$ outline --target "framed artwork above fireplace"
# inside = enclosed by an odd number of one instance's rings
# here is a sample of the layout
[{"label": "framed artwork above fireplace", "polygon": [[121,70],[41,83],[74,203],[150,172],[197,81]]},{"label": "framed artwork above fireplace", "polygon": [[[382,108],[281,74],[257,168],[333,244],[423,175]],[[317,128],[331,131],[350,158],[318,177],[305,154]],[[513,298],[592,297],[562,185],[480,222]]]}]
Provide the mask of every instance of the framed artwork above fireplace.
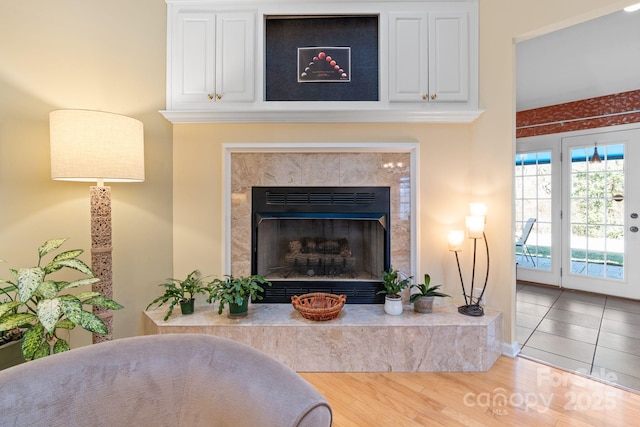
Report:
[{"label": "framed artwork above fireplace", "polygon": [[[313,15],[279,16],[265,16],[265,101],[379,101],[379,15],[358,15],[324,16]],[[301,64],[301,58],[306,60]]]}]

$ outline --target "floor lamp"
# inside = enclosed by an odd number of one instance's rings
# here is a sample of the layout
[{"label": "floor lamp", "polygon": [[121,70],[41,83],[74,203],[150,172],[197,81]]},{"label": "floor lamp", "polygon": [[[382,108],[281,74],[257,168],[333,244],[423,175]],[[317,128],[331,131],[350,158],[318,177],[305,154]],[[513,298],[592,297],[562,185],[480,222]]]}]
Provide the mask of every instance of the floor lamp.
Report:
[{"label": "floor lamp", "polygon": [[[102,280],[92,286],[92,290],[100,293],[109,298],[113,298],[112,275],[111,188],[103,184],[107,182],[144,182],[144,143],[142,122],[122,115],[98,111],[80,110],[58,110],[50,113],[51,178],[55,180],[90,182],[97,182],[96,186],[90,186],[91,226],[91,265],[94,275]],[[94,307],[94,313],[103,320],[110,332],[106,335],[93,334],[93,342],[110,341],[113,337],[113,315],[111,310]]]},{"label": "floor lamp", "polygon": [[[464,239],[464,231],[458,230],[450,232],[448,236],[449,244],[449,250],[455,253],[465,304],[459,307],[458,310],[461,314],[472,316],[484,316],[484,310],[480,303],[484,295],[488,281],[489,271],[489,248],[484,230],[487,207],[485,203],[472,203],[470,207],[471,215],[466,217],[466,228],[469,239],[473,239],[473,261],[472,274],[469,292],[465,288],[463,276],[460,265],[458,253],[462,250],[462,242]],[[482,287],[475,287],[475,279],[477,252],[477,242],[480,238],[485,242],[486,262],[486,276]]]}]

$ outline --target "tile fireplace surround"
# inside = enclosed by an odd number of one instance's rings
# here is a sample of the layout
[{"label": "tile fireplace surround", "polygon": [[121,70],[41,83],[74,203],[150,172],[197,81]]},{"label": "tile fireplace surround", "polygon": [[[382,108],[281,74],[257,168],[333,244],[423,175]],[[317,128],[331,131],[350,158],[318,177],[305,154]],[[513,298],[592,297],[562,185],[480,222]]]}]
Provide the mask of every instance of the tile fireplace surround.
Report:
[{"label": "tile fireplace surround", "polygon": [[[226,315],[218,316],[216,307],[209,305],[197,306],[195,315],[183,316],[175,313],[167,322],[162,320],[166,309],[161,307],[144,313],[145,334],[188,333],[213,334],[245,343],[270,355],[297,371],[318,372],[432,372],[487,371],[502,353],[502,313],[486,307],[484,317],[461,316],[453,304],[435,305],[433,314],[417,314],[409,304],[401,316],[385,315],[382,305],[346,304],[338,318],[324,322],[315,322],[302,318],[290,304],[251,304],[248,317],[241,319],[229,319]],[[389,186],[391,191],[391,266],[415,275],[418,256],[415,236],[420,234],[416,223],[419,192],[415,178],[418,174],[418,144],[412,143],[365,144],[230,144],[225,146],[226,202],[225,269],[236,275],[250,275],[251,186]]]},{"label": "tile fireplace surround", "polygon": [[391,204],[391,264],[394,268],[407,272],[414,271],[412,263],[414,249],[411,237],[416,235],[415,226],[412,221],[415,190],[412,180],[413,156],[412,151],[417,149],[414,144],[352,146],[321,144],[311,148],[306,145],[264,145],[246,147],[230,145],[227,151],[226,168],[230,184],[228,200],[230,211],[227,216],[231,221],[226,228],[230,233],[227,238],[226,253],[230,253],[230,264],[227,270],[236,275],[250,274],[251,228],[251,186],[390,186]]}]

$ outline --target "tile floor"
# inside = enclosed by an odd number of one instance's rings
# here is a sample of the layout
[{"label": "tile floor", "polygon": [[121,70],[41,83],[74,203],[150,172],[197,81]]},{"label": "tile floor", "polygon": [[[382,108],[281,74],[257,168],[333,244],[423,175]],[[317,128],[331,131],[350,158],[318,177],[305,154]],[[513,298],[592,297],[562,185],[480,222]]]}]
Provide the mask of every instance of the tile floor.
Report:
[{"label": "tile floor", "polygon": [[619,298],[527,284],[517,284],[516,322],[517,339],[521,347],[521,356],[533,359],[564,369],[592,376],[640,392],[640,301],[627,300]]}]

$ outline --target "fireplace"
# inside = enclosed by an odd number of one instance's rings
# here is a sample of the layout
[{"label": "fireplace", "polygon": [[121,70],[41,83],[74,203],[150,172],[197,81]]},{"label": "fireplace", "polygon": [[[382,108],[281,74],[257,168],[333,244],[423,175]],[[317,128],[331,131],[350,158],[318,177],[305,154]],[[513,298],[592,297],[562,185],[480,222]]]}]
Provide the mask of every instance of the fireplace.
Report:
[{"label": "fireplace", "polygon": [[381,281],[382,271],[390,266],[390,187],[277,187],[252,187],[252,212],[251,273],[263,275],[273,284],[263,293],[263,303],[290,303],[291,296],[314,292],[324,292],[347,295],[347,303],[383,303],[384,297],[376,293],[384,288]]}]

